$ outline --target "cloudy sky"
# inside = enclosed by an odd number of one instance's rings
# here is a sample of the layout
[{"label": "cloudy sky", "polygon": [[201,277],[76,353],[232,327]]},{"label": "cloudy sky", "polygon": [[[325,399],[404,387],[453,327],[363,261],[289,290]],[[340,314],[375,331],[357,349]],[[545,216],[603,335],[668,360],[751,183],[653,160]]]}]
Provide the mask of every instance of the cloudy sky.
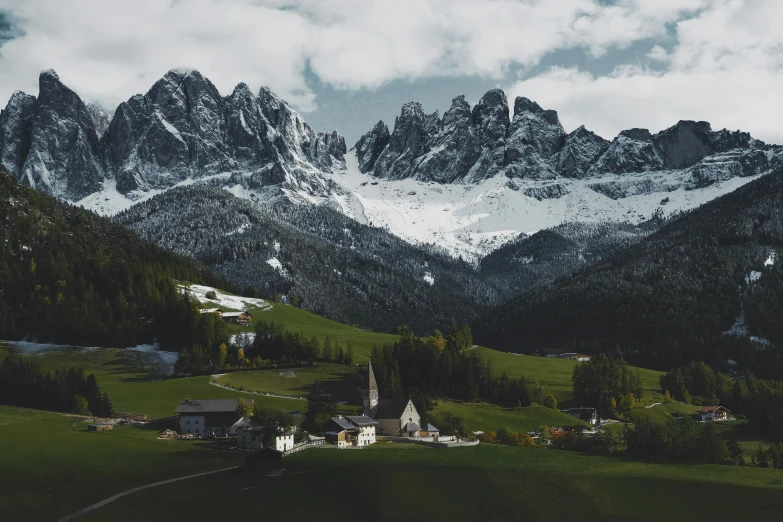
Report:
[{"label": "cloudy sky", "polygon": [[454,95],[465,94],[473,103],[488,89],[501,86],[511,100],[520,94],[558,111],[567,132],[582,124],[609,139],[625,128],[646,127],[655,132],[683,119],[709,120],[715,128],[743,129],[768,142],[783,143],[783,33],[783,1],[773,0],[162,0],[0,0],[0,104],[16,89],[36,94],[38,72],[52,67],[81,96],[110,110],[137,92],[144,92],[169,69],[177,67],[198,68],[226,95],[242,80],[255,89],[265,84],[288,101],[318,130],[339,129],[350,145],[381,118],[391,125],[403,102],[421,100],[426,111],[447,110]]}]

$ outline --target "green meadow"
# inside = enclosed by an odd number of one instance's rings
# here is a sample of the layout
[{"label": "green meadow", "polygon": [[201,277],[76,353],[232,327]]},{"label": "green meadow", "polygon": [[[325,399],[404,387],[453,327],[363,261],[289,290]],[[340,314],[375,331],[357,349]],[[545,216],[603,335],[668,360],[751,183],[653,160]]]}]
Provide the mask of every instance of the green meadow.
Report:
[{"label": "green meadow", "polygon": [[542,426],[558,426],[584,424],[576,418],[556,410],[537,405],[517,408],[506,408],[486,403],[460,403],[439,399],[432,413],[436,416],[442,412],[451,412],[463,416],[470,431],[496,431],[501,428],[509,428],[514,431],[522,433],[530,431],[536,431]]},{"label": "green meadow", "polygon": [[165,441],[156,439],[157,431],[119,425],[109,432],[87,432],[85,424],[70,416],[6,406],[0,406],[0,504],[0,513],[13,516],[7,520],[22,521],[37,521],[54,520],[127,489],[162,480],[236,465],[242,460],[237,454],[206,449],[203,443],[195,441]]},{"label": "green meadow", "polygon": [[[561,406],[566,407],[573,398],[572,377],[574,367],[580,363],[574,360],[521,355],[503,352],[484,347],[478,347],[474,349],[485,358],[492,360],[494,370],[499,373],[505,372],[511,377],[517,377],[523,374],[527,380],[538,380],[548,384]],[[648,404],[660,399],[660,386],[659,379],[662,374],[657,371],[639,368],[645,390],[645,395],[642,400]],[[581,406],[577,403],[572,406]]]},{"label": "green meadow", "polygon": [[641,462],[537,448],[520,448],[484,445],[471,448],[440,450],[379,443],[363,451],[312,449],[286,457],[283,477],[267,477],[228,472],[146,490],[108,505],[86,516],[84,520],[136,521],[142,513],[154,514],[153,520],[218,519],[229,513],[238,517],[259,517],[281,520],[399,520],[402,508],[406,520],[625,520],[773,520],[783,516],[783,477],[775,470],[705,465],[678,465]]},{"label": "green meadow", "polygon": [[319,381],[329,390],[337,400],[358,403],[360,398],[357,392],[359,384],[357,367],[336,364],[320,363],[313,367],[295,368],[268,369],[240,372],[228,373],[214,379],[218,384],[240,390],[258,393],[268,393],[288,396],[305,397],[314,381]]}]

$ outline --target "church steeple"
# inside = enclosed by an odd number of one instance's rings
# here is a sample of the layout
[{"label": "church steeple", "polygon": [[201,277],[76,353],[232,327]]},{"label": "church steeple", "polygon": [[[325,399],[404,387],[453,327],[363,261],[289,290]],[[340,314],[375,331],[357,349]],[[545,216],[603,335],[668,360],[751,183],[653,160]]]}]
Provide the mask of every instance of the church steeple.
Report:
[{"label": "church steeple", "polygon": [[368,364],[368,384],[367,389],[362,390],[362,395],[363,411],[364,415],[374,418],[377,413],[378,402],[379,398],[378,387],[372,367],[371,360]]}]

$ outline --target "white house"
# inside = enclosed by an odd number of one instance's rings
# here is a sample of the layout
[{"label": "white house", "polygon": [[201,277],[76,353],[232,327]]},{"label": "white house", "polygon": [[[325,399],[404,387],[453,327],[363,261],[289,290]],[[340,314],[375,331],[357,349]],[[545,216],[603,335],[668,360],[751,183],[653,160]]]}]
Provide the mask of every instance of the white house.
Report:
[{"label": "white house", "polygon": [[[253,450],[257,451],[263,449],[263,445],[259,433],[261,427],[252,425],[251,417],[243,417],[230,427],[229,434],[236,434],[236,442],[239,449]],[[294,437],[298,428],[296,423],[285,432],[274,438],[274,449],[283,453],[291,449],[294,445]],[[298,416],[298,412],[288,413],[293,416]]]},{"label": "white house", "polygon": [[333,417],[330,421],[325,432],[326,441],[341,448],[368,446],[376,443],[376,427],[379,423],[367,416],[364,415],[360,416],[349,416],[345,417],[341,416]]},{"label": "white house", "polygon": [[702,422],[723,421],[727,421],[727,414],[729,413],[727,409],[721,406],[703,406],[697,413],[699,417]]}]

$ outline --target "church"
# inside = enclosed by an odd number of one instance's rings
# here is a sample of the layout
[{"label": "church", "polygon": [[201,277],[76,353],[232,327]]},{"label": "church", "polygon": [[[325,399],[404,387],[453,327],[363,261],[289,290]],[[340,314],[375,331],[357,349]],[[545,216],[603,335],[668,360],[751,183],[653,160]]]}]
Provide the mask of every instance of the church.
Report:
[{"label": "church", "polygon": [[419,438],[421,430],[421,418],[415,406],[411,400],[380,399],[378,388],[371,362],[368,362],[368,381],[367,389],[362,390],[363,413],[377,422],[376,434],[384,436]]}]

